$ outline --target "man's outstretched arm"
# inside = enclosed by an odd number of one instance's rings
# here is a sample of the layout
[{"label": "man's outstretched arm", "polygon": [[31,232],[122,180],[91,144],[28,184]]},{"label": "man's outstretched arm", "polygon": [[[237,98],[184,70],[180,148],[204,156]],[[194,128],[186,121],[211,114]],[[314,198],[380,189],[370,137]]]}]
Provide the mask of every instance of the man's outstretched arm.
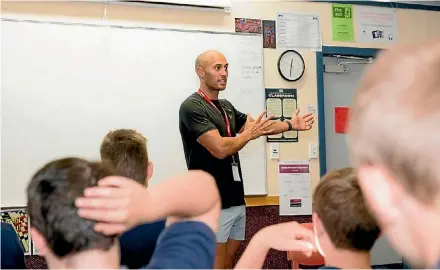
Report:
[{"label": "man's outstretched arm", "polygon": [[[300,110],[298,108],[292,115],[292,116],[291,120],[280,122],[282,121],[270,120],[272,123],[271,128],[271,132],[270,132],[265,135],[273,135],[278,134],[289,131],[291,125],[293,131],[294,130],[301,131],[305,131],[310,130],[313,126],[314,120],[314,116],[310,113],[300,116],[299,115]],[[240,131],[241,132],[245,131],[244,126],[243,126]],[[255,120],[251,118],[249,121],[252,122]]]}]

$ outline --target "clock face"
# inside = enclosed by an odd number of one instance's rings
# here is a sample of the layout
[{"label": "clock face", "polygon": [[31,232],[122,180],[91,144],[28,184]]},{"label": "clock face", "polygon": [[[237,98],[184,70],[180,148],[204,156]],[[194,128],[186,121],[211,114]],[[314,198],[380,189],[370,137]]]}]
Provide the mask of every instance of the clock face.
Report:
[{"label": "clock face", "polygon": [[301,55],[297,52],[293,50],[290,50],[283,52],[278,61],[278,70],[281,76],[286,80],[291,81],[295,81],[299,79],[303,76],[305,70],[305,66],[304,61]]}]

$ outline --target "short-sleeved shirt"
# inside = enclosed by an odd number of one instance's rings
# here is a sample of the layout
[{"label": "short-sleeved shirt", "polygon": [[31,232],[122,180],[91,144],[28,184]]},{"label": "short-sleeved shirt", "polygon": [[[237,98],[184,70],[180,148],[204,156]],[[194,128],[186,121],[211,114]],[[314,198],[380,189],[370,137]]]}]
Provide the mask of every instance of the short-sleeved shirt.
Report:
[{"label": "short-sleeved shirt", "polygon": [[131,230],[124,233],[119,239],[120,243],[121,264],[131,269],[137,269],[149,263],[155,249],[156,243],[160,235],[165,228],[165,220],[161,220],[153,223],[148,223],[140,225],[136,227]]},{"label": "short-sleeved shirt", "polygon": [[175,223],[166,228],[158,239],[156,249],[149,263],[144,269],[213,269],[214,265],[215,252],[216,248],[216,240],[214,232],[204,223],[195,221],[186,221]]},{"label": "short-sleeved shirt", "polygon": [[[245,204],[242,172],[238,153],[234,154],[234,159],[238,164],[240,177],[242,181],[234,181],[232,166],[233,158],[230,156],[223,159],[219,159],[214,156],[204,147],[197,141],[200,136],[211,130],[217,129],[222,137],[228,137],[227,129],[223,111],[215,108],[197,93],[194,93],[183,102],[179,111],[179,127],[183,144],[187,166],[191,170],[202,170],[211,174],[215,179],[221,196],[222,208],[224,209]],[[218,108],[223,108],[228,116],[230,124],[232,136],[236,136],[237,132],[245,125],[247,116],[235,109],[233,105],[227,100],[222,99],[212,101]]]}]

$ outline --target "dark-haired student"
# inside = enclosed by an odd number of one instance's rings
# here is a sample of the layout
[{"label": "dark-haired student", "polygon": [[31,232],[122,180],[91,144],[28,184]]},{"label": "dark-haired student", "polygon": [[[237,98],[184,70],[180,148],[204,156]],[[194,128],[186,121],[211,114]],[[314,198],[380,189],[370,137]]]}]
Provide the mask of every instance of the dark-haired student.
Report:
[{"label": "dark-haired student", "polygon": [[217,229],[220,210],[219,194],[214,180],[209,174],[199,171],[192,171],[182,175],[170,178],[149,189],[133,180],[118,176],[110,176],[115,174],[113,168],[102,163],[92,162],[77,158],[65,158],[50,162],[37,171],[30,181],[27,190],[29,216],[32,221],[31,234],[38,249],[47,261],[49,268],[99,268],[116,269],[120,268],[119,244],[118,235],[138,225],[167,218],[167,226],[159,238],[153,255],[149,264],[142,267],[148,269],[201,269],[212,268],[214,263],[215,245],[215,233]]}]

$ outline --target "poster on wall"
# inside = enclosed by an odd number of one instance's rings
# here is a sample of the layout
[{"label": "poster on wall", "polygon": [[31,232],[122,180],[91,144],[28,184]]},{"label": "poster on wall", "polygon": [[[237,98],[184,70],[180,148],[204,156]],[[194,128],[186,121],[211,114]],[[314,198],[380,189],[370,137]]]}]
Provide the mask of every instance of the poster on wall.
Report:
[{"label": "poster on wall", "polygon": [[290,13],[278,13],[277,16],[276,28],[277,34],[277,48],[288,50],[288,49],[307,48],[316,51],[322,51],[322,43],[320,23],[319,16],[315,15],[298,14]]},{"label": "poster on wall", "polygon": [[261,34],[262,32],[262,23],[260,19],[239,18],[238,18],[235,18],[235,32],[246,33],[252,33]]},{"label": "poster on wall", "polygon": [[309,161],[279,161],[279,188],[280,192],[279,201],[279,206],[280,215],[312,215],[312,191],[311,184],[310,165]]},{"label": "poster on wall", "polygon": [[263,20],[262,24],[263,26],[263,48],[271,48],[275,49],[276,47],[276,30],[275,21],[267,20]]},{"label": "poster on wall", "polygon": [[353,9],[352,5],[346,4],[332,4],[332,41],[354,42],[353,18],[352,11]]},{"label": "poster on wall", "polygon": [[[274,115],[273,119],[279,121],[290,121],[297,108],[297,89],[287,89],[269,88],[265,88],[265,101],[266,105],[267,115]],[[298,131],[288,131],[283,133],[275,135],[267,135],[267,142],[298,142]]]},{"label": "poster on wall", "polygon": [[31,242],[29,230],[29,218],[25,207],[11,207],[9,208],[1,208],[1,222],[3,222],[11,224],[16,232],[20,242],[26,255],[31,255]]},{"label": "poster on wall", "polygon": [[389,8],[370,7],[364,6],[356,6],[356,15],[357,27],[356,36],[358,42],[373,43],[392,43],[396,42],[397,38],[397,14],[395,9]]}]

